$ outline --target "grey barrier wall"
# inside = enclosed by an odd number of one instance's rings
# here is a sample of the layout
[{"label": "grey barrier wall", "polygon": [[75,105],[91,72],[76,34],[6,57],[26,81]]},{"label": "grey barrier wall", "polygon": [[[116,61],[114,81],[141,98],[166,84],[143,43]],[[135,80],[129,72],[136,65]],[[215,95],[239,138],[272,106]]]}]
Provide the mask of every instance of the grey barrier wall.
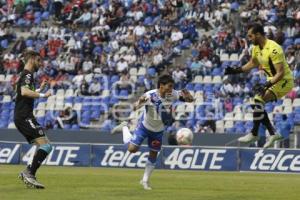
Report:
[{"label": "grey barrier wall", "polygon": [[[94,130],[82,130],[78,131],[58,130],[48,130],[46,134],[47,134],[48,138],[53,142],[57,142],[80,143],[97,143],[118,144],[122,144],[122,135],[120,134],[113,135],[107,132],[102,132]],[[236,139],[242,135],[235,134],[194,134],[194,138],[193,145],[206,146],[237,146]],[[26,142],[23,136],[15,129],[0,129],[0,141],[9,141]],[[168,144],[168,134],[164,134],[163,142],[164,146]]]}]

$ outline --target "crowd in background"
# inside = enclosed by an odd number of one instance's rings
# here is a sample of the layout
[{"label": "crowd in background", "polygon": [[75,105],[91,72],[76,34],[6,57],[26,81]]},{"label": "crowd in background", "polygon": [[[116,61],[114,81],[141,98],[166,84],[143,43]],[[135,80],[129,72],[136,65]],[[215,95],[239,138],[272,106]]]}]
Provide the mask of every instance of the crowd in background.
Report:
[{"label": "crowd in background", "polygon": [[[37,85],[46,78],[50,84],[49,88],[55,91],[59,89],[73,89],[76,96],[101,96],[105,90],[110,90],[114,83],[118,81],[117,94],[125,90],[130,94],[140,88],[148,90],[156,87],[155,80],[157,76],[163,73],[171,73],[175,81],[175,89],[187,88],[195,91],[203,91],[204,102],[219,102],[225,112],[232,112],[236,105],[244,102],[253,95],[251,89],[253,85],[265,81],[262,74],[258,69],[253,73],[225,79],[222,84],[196,84],[192,83],[196,76],[221,76],[227,66],[240,66],[246,63],[250,57],[250,44],[246,36],[248,23],[254,21],[264,23],[267,37],[276,41],[281,44],[286,54],[287,60],[294,74],[296,86],[287,97],[294,99],[300,96],[300,13],[299,0],[167,0],[42,0],[38,1],[28,0],[0,0],[0,74],[12,75],[10,82],[0,82],[0,94],[15,97],[14,89],[19,73],[22,69],[21,54],[26,48],[38,51],[44,60],[44,64],[37,74]],[[210,132],[216,132],[216,121],[223,117],[215,117],[215,109],[210,106],[200,106],[195,109],[205,120],[192,118],[177,121],[167,130],[171,132],[183,126],[191,128],[195,133]],[[222,61],[222,54],[238,54],[238,61]],[[44,125],[61,128],[56,119],[44,121]],[[138,71],[142,68],[146,68],[146,72],[139,75],[130,72],[134,67]],[[106,122],[111,129],[117,122],[110,119]],[[179,64],[173,61],[179,58],[184,61]],[[190,51],[188,56],[182,55],[186,50]]]}]

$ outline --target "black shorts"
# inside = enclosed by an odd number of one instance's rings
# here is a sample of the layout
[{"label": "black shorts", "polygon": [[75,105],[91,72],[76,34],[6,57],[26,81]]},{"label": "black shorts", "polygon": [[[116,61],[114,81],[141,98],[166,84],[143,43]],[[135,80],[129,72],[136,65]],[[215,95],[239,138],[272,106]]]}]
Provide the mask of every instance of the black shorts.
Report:
[{"label": "black shorts", "polygon": [[45,134],[42,128],[39,124],[34,117],[27,117],[29,118],[21,119],[16,119],[14,120],[16,127],[26,139],[28,142],[29,143],[34,143],[34,140],[41,137],[45,137]]}]

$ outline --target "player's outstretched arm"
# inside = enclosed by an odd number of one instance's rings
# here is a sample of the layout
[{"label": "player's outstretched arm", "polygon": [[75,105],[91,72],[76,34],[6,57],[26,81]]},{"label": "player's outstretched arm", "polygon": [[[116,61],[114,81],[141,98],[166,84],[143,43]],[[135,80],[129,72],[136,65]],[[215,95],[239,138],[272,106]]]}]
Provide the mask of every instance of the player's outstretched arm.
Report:
[{"label": "player's outstretched arm", "polygon": [[45,93],[40,93],[33,91],[26,87],[21,87],[21,95],[26,97],[33,98],[47,97],[51,96],[51,92],[49,91]]},{"label": "player's outstretched arm", "polygon": [[138,100],[138,101],[134,103],[133,111],[134,110],[135,111],[139,109],[143,106],[144,106],[146,102],[147,102],[149,98],[146,96],[141,96]]},{"label": "player's outstretched arm", "polygon": [[251,58],[248,63],[247,62],[244,66],[236,68],[231,67],[227,67],[225,70],[225,71],[224,75],[237,74],[247,72],[254,68],[258,66],[258,62],[255,59]]},{"label": "player's outstretched arm", "polygon": [[270,81],[272,85],[276,83],[281,80],[284,76],[285,73],[284,68],[284,67],[283,63],[276,63],[278,64],[274,64],[275,70],[276,68],[276,73],[272,79]]}]

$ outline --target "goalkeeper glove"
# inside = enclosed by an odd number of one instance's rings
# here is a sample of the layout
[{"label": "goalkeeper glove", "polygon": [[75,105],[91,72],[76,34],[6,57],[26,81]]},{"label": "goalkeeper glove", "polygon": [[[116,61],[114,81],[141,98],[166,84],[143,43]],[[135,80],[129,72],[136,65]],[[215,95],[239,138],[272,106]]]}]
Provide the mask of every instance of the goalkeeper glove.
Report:
[{"label": "goalkeeper glove", "polygon": [[235,68],[231,67],[227,67],[225,70],[224,76],[225,75],[234,74],[238,74],[243,72],[241,67]]},{"label": "goalkeeper glove", "polygon": [[254,89],[255,93],[259,94],[260,96],[264,96],[265,92],[273,85],[270,81],[268,81],[263,85],[259,84],[259,85],[254,86],[253,91]]}]

